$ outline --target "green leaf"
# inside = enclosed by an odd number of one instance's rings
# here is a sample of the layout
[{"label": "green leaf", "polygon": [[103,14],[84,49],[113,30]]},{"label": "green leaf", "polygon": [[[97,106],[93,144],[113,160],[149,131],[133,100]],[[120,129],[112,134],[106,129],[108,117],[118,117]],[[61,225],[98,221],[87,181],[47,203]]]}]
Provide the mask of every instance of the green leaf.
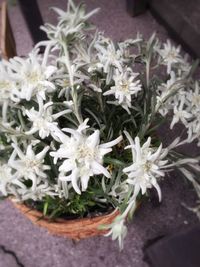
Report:
[{"label": "green leaf", "polygon": [[49,203],[47,202],[44,203],[43,211],[43,215],[46,216],[47,215],[48,207]]},{"label": "green leaf", "polygon": [[200,59],[196,59],[193,63],[191,68],[187,76],[187,78],[192,77],[195,72],[197,69],[199,65],[200,61]]},{"label": "green leaf", "polygon": [[108,164],[112,164],[118,166],[122,166],[123,168],[126,164],[123,162],[119,160],[108,157],[104,157],[104,162]]}]

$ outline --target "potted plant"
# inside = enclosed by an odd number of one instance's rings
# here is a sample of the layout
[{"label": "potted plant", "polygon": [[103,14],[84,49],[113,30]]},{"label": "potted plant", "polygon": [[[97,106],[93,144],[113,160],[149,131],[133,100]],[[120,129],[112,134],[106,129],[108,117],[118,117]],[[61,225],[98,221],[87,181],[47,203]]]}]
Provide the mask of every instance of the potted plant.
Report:
[{"label": "potted plant", "polygon": [[[88,19],[98,11],[98,9],[86,14],[84,5],[77,6],[70,0],[66,12],[54,7],[59,17],[57,26],[47,24],[41,28],[47,33],[48,40],[40,42],[26,58],[16,57],[7,61],[0,62],[0,85],[1,93],[0,108],[1,116],[0,120],[1,138],[0,190],[5,197],[12,197],[18,207],[32,220],[48,228],[51,232],[74,238],[80,238],[101,233],[112,235],[112,239],[118,239],[121,249],[127,230],[125,223],[127,218],[132,217],[136,209],[144,197],[148,197],[151,189],[156,190],[160,202],[161,200],[161,190],[159,184],[167,172],[177,169],[193,184],[196,191],[200,196],[200,188],[198,174],[200,172],[199,157],[193,158],[183,155],[178,147],[199,140],[200,126],[200,106],[199,81],[192,77],[197,63],[191,64],[180,53],[180,48],[174,46],[168,41],[163,45],[154,34],[146,42],[140,33],[135,38],[116,43],[93,28]],[[165,148],[156,130],[163,123],[169,123],[170,130],[179,122],[183,122],[185,135],[178,136]],[[44,55],[38,54],[41,46],[45,47]]]}]

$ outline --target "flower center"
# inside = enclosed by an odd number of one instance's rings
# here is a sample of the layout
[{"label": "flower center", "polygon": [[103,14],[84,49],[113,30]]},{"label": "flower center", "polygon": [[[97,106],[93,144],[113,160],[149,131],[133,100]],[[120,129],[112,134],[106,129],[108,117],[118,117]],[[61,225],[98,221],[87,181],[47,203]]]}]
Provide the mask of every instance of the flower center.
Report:
[{"label": "flower center", "polygon": [[192,101],[194,105],[199,106],[200,106],[200,95],[195,95],[194,97],[193,95]]},{"label": "flower center", "polygon": [[144,172],[148,172],[147,173],[151,170],[152,165],[151,162],[147,161],[143,166]]},{"label": "flower center", "polygon": [[177,58],[177,54],[173,51],[170,51],[166,57],[167,58],[172,59],[172,60]]},{"label": "flower center", "polygon": [[68,87],[70,85],[69,81],[70,80],[64,79],[62,83],[63,88],[64,87]]},{"label": "flower center", "polygon": [[0,90],[3,90],[1,89],[5,90],[9,90],[11,86],[10,82],[6,80],[1,80],[0,83]]},{"label": "flower center", "polygon": [[38,160],[26,159],[25,161],[25,165],[27,169],[31,168],[38,167],[40,163]]},{"label": "flower center", "polygon": [[32,83],[36,83],[41,80],[41,76],[39,72],[37,71],[34,71],[30,72],[26,74],[26,79],[27,77],[28,82]]},{"label": "flower center", "polygon": [[121,82],[120,86],[121,90],[121,91],[128,92],[129,90],[129,86],[128,82],[125,81]]},{"label": "flower center", "polygon": [[38,119],[34,121],[33,126],[40,129],[42,128],[46,128],[47,127],[47,123],[52,121],[52,118],[49,116],[44,117],[46,118],[38,118]]},{"label": "flower center", "polygon": [[78,162],[82,162],[86,160],[92,160],[95,156],[96,155],[95,150],[88,147],[88,146],[84,144],[82,145],[81,145],[78,149],[76,154]]}]

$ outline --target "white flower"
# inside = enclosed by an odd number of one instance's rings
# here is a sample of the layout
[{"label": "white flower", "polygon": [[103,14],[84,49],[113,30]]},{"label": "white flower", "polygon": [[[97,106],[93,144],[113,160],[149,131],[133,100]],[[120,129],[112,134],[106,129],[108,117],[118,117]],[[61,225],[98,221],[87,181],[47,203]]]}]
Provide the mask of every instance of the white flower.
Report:
[{"label": "white flower", "polygon": [[58,43],[61,43],[63,40],[66,41],[67,37],[70,36],[81,38],[82,38],[84,29],[87,29],[88,23],[89,22],[85,23],[88,19],[99,11],[99,8],[95,9],[90,12],[86,14],[85,11],[85,6],[81,4],[77,6],[75,6],[72,0],[68,1],[67,11],[64,11],[58,8],[53,7],[53,9],[59,16],[59,20],[58,25],[54,26],[48,23],[41,27],[41,29],[45,31],[50,41],[42,41],[41,44],[42,44],[46,43],[47,45],[52,43],[54,46]]},{"label": "white flower", "polygon": [[185,102],[185,98],[183,94],[180,99],[180,102],[178,106],[174,106],[174,110],[173,110],[174,112],[172,121],[170,127],[171,130],[175,124],[180,121],[187,127],[188,123],[188,120],[194,116],[186,110],[184,108]]},{"label": "white flower", "polygon": [[140,80],[135,80],[135,78],[139,75],[129,70],[125,70],[127,71],[120,73],[117,69],[116,72],[113,78],[115,83],[115,85],[111,87],[111,89],[105,92],[103,95],[105,95],[105,96],[114,94],[119,104],[120,105],[126,110],[129,112],[129,108],[131,107],[131,100],[132,95],[137,95],[137,94],[141,89],[141,87]]},{"label": "white flower", "polygon": [[44,183],[39,184],[34,190],[31,188],[21,188],[17,190],[18,195],[20,196],[20,200],[24,201],[29,200],[31,199],[35,201],[42,200],[44,197],[49,196],[53,197],[59,194],[55,192],[55,188],[52,186],[46,181],[44,181]]},{"label": "white flower", "polygon": [[[191,114],[191,117],[187,120],[187,124],[185,124],[188,130],[188,142],[192,142],[195,139],[200,137],[200,89],[199,82],[196,81],[193,87],[189,90],[185,92],[185,105],[184,109]],[[198,145],[200,144],[199,142]]]},{"label": "white flower", "polygon": [[103,69],[105,73],[109,73],[111,65],[117,68],[121,71],[122,71],[122,56],[123,54],[121,50],[120,49],[116,49],[113,42],[110,40],[106,45],[104,44],[97,43],[95,46],[98,52],[98,56],[100,63],[103,67]]},{"label": "white flower", "polygon": [[30,53],[28,58],[24,59],[17,57],[10,59],[10,62],[8,64],[9,68],[14,72],[13,77],[19,82],[18,97],[21,99],[25,99],[28,101],[30,101],[33,95],[34,96],[40,97],[45,100],[46,98],[45,92],[51,92],[55,90],[55,86],[52,82],[48,81],[52,74],[56,71],[56,67],[50,65],[46,67],[44,64],[46,59],[44,58],[42,63],[36,51],[32,51],[34,52]]},{"label": "white flower", "polygon": [[177,70],[178,72],[178,74],[180,77],[187,78],[188,75],[191,70],[192,66],[188,61],[189,61],[188,58],[189,60],[189,56],[190,55],[186,54],[185,55],[182,59],[182,64],[179,64],[179,66]]},{"label": "white flower", "polygon": [[200,82],[196,81],[194,86],[194,90],[187,91],[186,94],[187,99],[190,101],[192,106],[196,108],[195,113],[198,109],[200,112],[200,88],[199,83]]},{"label": "white flower", "polygon": [[66,12],[58,8],[53,7],[52,9],[59,15],[59,23],[60,25],[64,24],[68,25],[72,28],[78,26],[76,25],[83,24],[89,18],[95,14],[99,11],[99,8],[97,8],[86,14],[85,11],[85,6],[80,6],[80,5],[76,7],[72,0],[69,0],[68,3],[67,10]]},{"label": "white flower", "polygon": [[68,110],[65,110],[55,114],[52,114],[52,108],[53,102],[49,102],[43,105],[43,101],[41,99],[39,102],[39,111],[37,111],[33,108],[30,110],[25,110],[25,112],[31,122],[33,122],[32,128],[28,131],[27,130],[26,134],[33,134],[37,132],[39,132],[39,136],[43,139],[49,136],[49,134],[54,132],[55,127],[57,126],[57,122],[54,121],[61,116],[70,112],[72,111]]},{"label": "white flower", "polygon": [[123,212],[123,213],[119,215],[115,218],[111,224],[101,227],[104,229],[110,229],[110,231],[104,236],[108,236],[112,235],[112,240],[114,240],[118,239],[120,249],[123,249],[123,241],[127,234],[127,228],[125,224],[125,221],[129,213],[131,216],[135,210],[137,206],[137,204],[135,196],[132,196],[126,204],[127,204],[127,206]]},{"label": "white flower", "polygon": [[156,111],[157,111],[163,116],[165,116],[169,111],[169,110],[173,109],[174,106],[178,104],[178,98],[176,92],[178,89],[181,95],[182,93],[183,86],[180,80],[180,78],[176,77],[175,73],[172,70],[170,73],[170,79],[168,79],[166,83],[162,83],[157,89],[157,94],[156,101],[157,99],[156,107]]},{"label": "white flower", "polygon": [[130,188],[129,184],[126,183],[121,181],[121,177],[117,177],[114,184],[111,189],[109,193],[110,196],[115,197],[115,199],[119,202],[117,203],[122,203],[122,202],[127,195],[130,189]]},{"label": "white flower", "polygon": [[131,148],[132,154],[133,163],[129,166],[123,169],[123,172],[128,175],[127,183],[134,186],[134,196],[136,197],[141,190],[142,195],[146,193],[147,189],[150,188],[155,187],[158,193],[159,199],[161,201],[161,191],[157,181],[158,178],[164,176],[164,171],[160,169],[168,162],[161,159],[166,155],[166,151],[162,151],[162,145],[159,146],[159,148],[154,148],[150,146],[151,142],[150,136],[145,143],[141,147],[140,140],[137,136],[134,141],[129,134],[125,130],[125,134],[130,142],[130,146],[125,147],[127,148]]},{"label": "white flower", "polygon": [[164,48],[162,49],[158,49],[158,52],[162,58],[164,66],[165,65],[167,65],[167,73],[170,73],[172,68],[173,64],[179,63],[183,63],[183,60],[181,56],[180,55],[180,46],[176,48],[174,45],[173,47],[171,43],[168,39],[167,41],[168,42],[164,44]]},{"label": "white flower", "polygon": [[175,73],[172,70],[170,73],[170,79],[168,79],[166,83],[162,83],[161,85],[157,87],[157,92],[162,100],[168,96],[170,93],[171,95],[173,88],[174,90],[174,85],[177,80]]},{"label": "white flower", "polygon": [[0,105],[2,105],[5,101],[10,100],[15,101],[13,102],[18,102],[19,100],[16,96],[17,92],[17,88],[16,83],[14,79],[13,80],[10,73],[9,75],[9,71],[4,63],[5,63],[5,61],[1,61],[0,64],[0,93],[1,91]]},{"label": "white flower", "polygon": [[61,159],[65,159],[59,168],[60,174],[59,179],[65,181],[71,181],[74,189],[78,194],[82,194],[81,193],[79,186],[80,182],[82,191],[86,190],[88,186],[88,182],[90,177],[96,175],[102,174],[109,178],[110,178],[110,174],[104,166],[103,168],[103,159],[104,155],[112,151],[111,147],[115,145],[122,140],[121,136],[114,140],[110,142],[104,144],[100,144],[100,134],[99,130],[94,131],[94,133],[88,136],[84,132],[87,127],[87,120],[85,120],[83,124],[81,124],[77,130],[67,128],[62,130],[72,135],[70,137],[64,134],[60,131],[53,133],[59,138],[62,143],[59,149],[55,152],[51,152],[50,155],[54,157],[54,162],[56,163],[58,158]]},{"label": "white flower", "polygon": [[[45,171],[50,169],[50,166],[43,164],[45,155],[49,149],[49,146],[45,147],[42,151],[37,154],[33,151],[32,146],[33,145],[29,145],[28,144],[25,155],[22,151],[16,144],[11,144],[14,148],[14,150],[9,160],[8,165],[15,170],[16,170],[15,174],[14,174],[16,178],[17,179],[21,181],[26,180],[31,180],[32,182],[32,190],[36,190],[35,189],[38,183],[42,180],[46,178],[47,178],[47,173],[46,175]],[[19,159],[15,159],[18,154]]]},{"label": "white flower", "polygon": [[99,32],[96,31],[95,36],[90,39],[91,38],[87,38],[87,43],[80,42],[75,45],[75,49],[74,51],[76,55],[76,58],[74,59],[74,63],[80,67],[84,66],[90,74],[91,73],[97,71],[102,71],[100,70],[104,67],[103,66],[99,61],[94,46],[99,36]]},{"label": "white flower", "polygon": [[6,67],[7,61],[4,60],[0,62],[0,90],[1,94],[0,99],[0,106],[2,106],[2,119],[4,123],[7,123],[7,114],[8,106],[10,101],[19,102],[20,99],[17,97],[18,89],[17,91],[17,86],[15,80],[12,78],[11,71]]},{"label": "white flower", "polygon": [[16,185],[22,188],[26,188],[25,187],[20,181],[16,179],[15,175],[12,174],[12,168],[6,164],[0,164],[0,192],[5,196],[7,196],[10,190],[9,189],[9,185]]},{"label": "white flower", "polygon": [[106,228],[110,228],[110,231],[104,236],[112,236],[112,240],[114,240],[118,239],[120,249],[122,250],[123,248],[123,243],[125,236],[126,238],[127,232],[127,228],[125,224],[125,219],[124,217],[119,215],[114,219],[113,223],[107,226],[107,227],[105,225],[105,229]]}]

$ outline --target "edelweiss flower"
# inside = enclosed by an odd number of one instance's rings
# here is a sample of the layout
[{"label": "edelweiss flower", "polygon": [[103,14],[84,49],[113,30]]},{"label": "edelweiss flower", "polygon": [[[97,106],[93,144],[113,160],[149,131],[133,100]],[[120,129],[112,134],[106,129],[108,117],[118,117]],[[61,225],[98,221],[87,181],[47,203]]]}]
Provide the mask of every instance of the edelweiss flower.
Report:
[{"label": "edelweiss flower", "polygon": [[120,106],[121,105],[128,113],[129,111],[130,106],[131,108],[131,99],[132,95],[136,95],[141,89],[141,87],[140,80],[135,80],[135,79],[138,75],[138,74],[131,72],[133,71],[128,70],[124,72],[120,73],[117,69],[114,77],[113,78],[115,82],[115,86],[112,86],[110,90],[106,91],[103,95],[109,95],[114,94]]},{"label": "edelweiss flower", "polygon": [[2,105],[5,101],[10,100],[15,101],[13,102],[18,102],[19,100],[16,96],[17,88],[16,83],[14,79],[12,79],[11,75],[7,69],[7,68],[4,63],[6,61],[1,61],[0,64],[0,93],[1,91],[0,105]]},{"label": "edelweiss flower", "polygon": [[116,200],[120,203],[122,203],[124,199],[127,195],[130,189],[130,186],[126,183],[121,181],[120,177],[117,177],[114,184],[111,189],[109,193],[110,196],[115,197]]},{"label": "edelweiss flower", "polygon": [[162,58],[164,66],[165,65],[167,65],[167,73],[170,73],[172,68],[173,64],[179,63],[183,63],[183,60],[181,56],[180,55],[180,46],[176,48],[174,45],[173,47],[171,43],[168,39],[167,41],[168,42],[164,44],[164,48],[162,49],[158,49],[158,52]]},{"label": "edelweiss flower", "polygon": [[[14,148],[14,150],[9,160],[8,165],[16,171],[14,175],[19,181],[27,180],[31,180],[32,182],[32,190],[34,190],[39,182],[47,177],[47,175],[45,171],[50,169],[50,166],[46,165],[43,164],[45,155],[49,149],[49,147],[45,147],[41,152],[36,155],[32,148],[32,145],[28,145],[26,152],[26,154],[24,154],[20,148],[15,144],[11,144]],[[18,154],[19,158],[20,159],[15,159]]]},{"label": "edelweiss flower", "polygon": [[172,121],[170,127],[171,130],[175,124],[180,121],[187,127],[188,123],[188,119],[192,118],[194,116],[186,110],[184,109],[185,101],[186,100],[183,94],[180,99],[180,103],[176,106],[174,106],[174,110],[173,110],[174,112]]},{"label": "edelweiss flower", "polygon": [[13,170],[6,164],[1,164],[0,167],[0,191],[5,195],[7,195],[6,191],[5,187],[6,189],[6,184],[12,180],[13,178],[13,176],[11,172]]},{"label": "edelweiss flower", "polygon": [[186,92],[186,96],[189,101],[191,102],[192,106],[199,110],[200,112],[200,89],[199,82],[196,81],[194,86],[194,90],[193,91],[189,90],[191,91]]},{"label": "edelweiss flower", "polygon": [[62,42],[63,40],[66,41],[67,37],[70,36],[82,38],[84,29],[87,29],[88,23],[89,22],[85,23],[88,19],[99,11],[99,8],[93,10],[87,14],[85,13],[85,9],[84,5],[80,4],[80,5],[76,7],[73,2],[74,1],[70,0],[68,2],[67,10],[66,12],[58,8],[52,8],[59,16],[59,22],[56,26],[46,23],[45,26],[42,26],[41,29],[46,32],[48,37],[51,41],[42,41],[41,44],[51,44],[55,46],[57,44]]},{"label": "edelweiss flower", "polygon": [[13,184],[18,186],[22,188],[25,188],[25,185],[18,180],[16,179],[15,175],[12,174],[12,168],[6,164],[2,164],[4,165],[0,165],[0,192],[5,196],[7,196],[9,192],[9,190],[8,186]]},{"label": "edelweiss flower", "polygon": [[173,109],[174,106],[178,104],[177,94],[173,95],[178,89],[180,93],[183,88],[183,86],[181,83],[180,78],[176,77],[175,73],[172,70],[170,74],[170,79],[168,79],[166,83],[162,83],[157,89],[157,94],[158,94],[156,98],[157,101],[156,106],[156,110],[163,116],[165,116],[169,111],[169,110]]},{"label": "edelweiss flower", "polygon": [[114,240],[118,239],[120,249],[123,249],[123,242],[125,237],[127,233],[127,228],[125,224],[125,221],[128,215],[129,214],[133,212],[136,208],[137,206],[136,197],[134,196],[132,196],[126,204],[128,204],[125,210],[119,215],[114,219],[112,223],[104,227],[106,229],[110,229],[110,230],[105,236],[113,235],[112,236],[112,240]]},{"label": "edelweiss flower", "polygon": [[[188,142],[192,142],[195,139],[200,137],[200,89],[199,82],[195,82],[194,86],[189,90],[185,92],[185,103],[184,110],[190,114],[191,115],[189,119],[185,118],[187,119],[187,124],[185,124],[188,130]],[[198,145],[200,145],[200,142],[198,142]]]},{"label": "edelweiss flower", "polygon": [[141,147],[139,137],[136,137],[134,141],[126,131],[124,132],[127,137],[130,143],[131,144],[125,148],[131,148],[132,152],[133,163],[128,167],[124,168],[123,171],[128,176],[127,183],[134,186],[134,196],[136,197],[141,190],[141,194],[145,194],[148,188],[155,187],[158,193],[159,199],[161,201],[161,191],[159,186],[156,180],[164,175],[164,171],[160,169],[168,162],[161,159],[166,155],[166,151],[162,151],[162,144],[157,148],[150,147],[151,141],[150,136],[147,141]]},{"label": "edelweiss flower", "polygon": [[30,102],[31,97],[35,95],[42,98],[42,99],[46,99],[45,93],[47,92],[51,92],[55,89],[55,85],[51,82],[48,80],[53,73],[55,72],[56,68],[56,67],[49,65],[50,66],[45,66],[46,57],[41,64],[40,59],[38,55],[37,56],[37,51],[32,51],[34,52],[30,53],[28,58],[24,59],[18,57],[12,58],[8,64],[9,68],[14,72],[13,77],[14,78],[18,81],[19,85],[18,94],[17,96],[21,99],[25,99]]},{"label": "edelweiss flower", "polygon": [[123,248],[123,243],[125,236],[126,238],[127,232],[127,228],[125,224],[125,218],[124,218],[121,216],[117,216],[115,220],[114,220],[112,224],[108,225],[109,228],[111,228],[110,231],[104,236],[108,236],[112,235],[112,240],[114,240],[118,239],[120,249],[122,250]]},{"label": "edelweiss flower", "polygon": [[8,106],[10,101],[19,102],[19,98],[18,100],[17,95],[18,92],[15,80],[11,78],[11,73],[8,69],[6,65],[6,61],[1,61],[0,64],[0,90],[1,94],[0,101],[0,106],[2,106],[2,118],[4,123],[8,122],[7,121],[7,112]]},{"label": "edelweiss flower", "polygon": [[90,177],[96,175],[102,174],[109,178],[110,174],[107,170],[102,164],[104,155],[112,151],[111,147],[115,145],[122,140],[121,136],[114,140],[110,142],[104,144],[100,144],[100,134],[99,130],[94,131],[92,135],[87,136],[84,132],[87,127],[88,118],[79,126],[77,130],[67,128],[62,130],[72,135],[70,137],[64,134],[60,131],[53,133],[59,138],[62,143],[59,149],[55,152],[51,152],[50,155],[54,157],[54,162],[56,163],[58,159],[65,159],[59,168],[60,174],[59,179],[65,181],[71,181],[74,189],[78,194],[81,194],[80,188],[79,184],[81,183],[81,187],[82,191],[86,190],[88,186],[88,182]]},{"label": "edelweiss flower", "polygon": [[65,23],[70,26],[71,26],[71,28],[75,27],[80,24],[84,24],[88,19],[99,11],[99,8],[97,8],[93,10],[87,14],[85,12],[85,7],[84,5],[80,5],[76,7],[72,0],[69,0],[68,3],[67,10],[66,12],[58,8],[53,7],[52,9],[59,15],[59,24],[61,25]]},{"label": "edelweiss flower", "polygon": [[101,64],[105,73],[109,73],[111,65],[117,68],[122,72],[122,51],[118,49],[115,48],[114,44],[110,39],[110,42],[105,45],[105,44],[96,43],[98,44],[94,45],[98,52],[98,57]]},{"label": "edelweiss flower", "polygon": [[166,83],[162,83],[157,89],[157,94],[158,92],[159,96],[162,100],[168,96],[170,94],[171,94],[175,83],[177,80],[175,73],[172,70],[170,73],[170,79],[168,79]]},{"label": "edelweiss flower", "polygon": [[76,55],[74,62],[79,68],[83,66],[85,66],[86,67],[88,72],[91,73],[97,71],[102,71],[100,70],[104,67],[103,66],[99,61],[96,52],[95,47],[94,47],[99,36],[99,32],[96,32],[93,38],[92,39],[88,38],[87,39],[87,43],[84,43],[80,42],[75,45],[75,47],[74,51]]},{"label": "edelweiss flower", "polygon": [[52,108],[53,102],[49,102],[44,105],[42,100],[39,100],[39,111],[37,111],[33,108],[30,110],[25,110],[26,115],[28,116],[29,120],[33,122],[32,128],[28,131],[27,130],[26,134],[33,134],[39,131],[39,135],[43,140],[46,136],[47,138],[51,132],[52,134],[54,130],[57,125],[57,122],[54,121],[61,116],[70,112],[72,111],[68,110],[65,110],[55,114],[52,114]]},{"label": "edelweiss flower", "polygon": [[23,201],[25,201],[31,199],[35,201],[40,200],[41,200],[48,195],[49,196],[53,197],[57,195],[59,195],[55,192],[55,188],[53,186],[49,185],[47,181],[43,181],[45,182],[40,184],[33,190],[32,188],[21,188],[17,190],[18,194],[20,195],[20,199]]}]

